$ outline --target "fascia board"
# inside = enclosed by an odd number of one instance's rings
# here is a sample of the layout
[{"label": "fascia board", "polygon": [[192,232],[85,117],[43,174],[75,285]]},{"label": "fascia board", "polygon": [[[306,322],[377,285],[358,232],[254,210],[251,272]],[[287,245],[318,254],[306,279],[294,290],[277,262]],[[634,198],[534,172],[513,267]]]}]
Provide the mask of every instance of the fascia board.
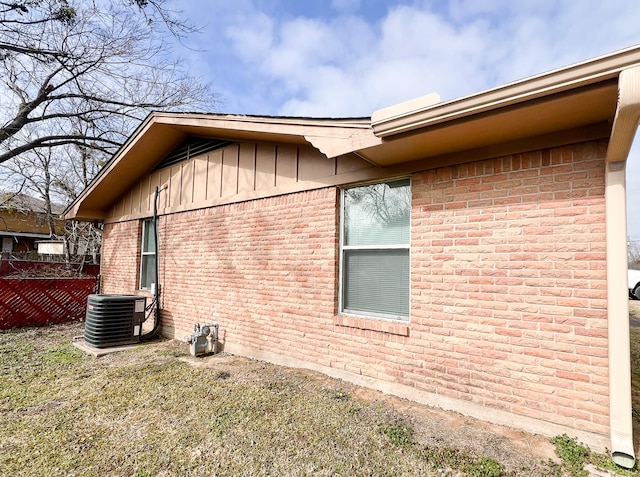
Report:
[{"label": "fascia board", "polygon": [[2,230],[4,231],[0,231],[0,237],[14,237],[18,238],[20,237],[27,238],[46,239],[50,237],[50,234],[33,233],[13,231],[6,231]]},{"label": "fascia board", "polygon": [[264,116],[194,113],[168,113],[160,112],[154,114],[154,122],[177,126],[198,126],[229,130],[256,132],[277,132],[281,134],[298,135],[304,135],[307,130],[363,129],[370,128],[370,118],[307,118]]}]

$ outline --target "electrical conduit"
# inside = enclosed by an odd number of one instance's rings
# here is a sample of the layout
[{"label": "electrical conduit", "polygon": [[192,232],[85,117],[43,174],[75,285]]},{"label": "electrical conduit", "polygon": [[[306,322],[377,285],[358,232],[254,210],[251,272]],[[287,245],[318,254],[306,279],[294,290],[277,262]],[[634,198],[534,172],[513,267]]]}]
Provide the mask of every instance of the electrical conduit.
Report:
[{"label": "electrical conduit", "polygon": [[152,305],[154,309],[154,322],[152,330],[141,336],[141,340],[146,340],[151,339],[155,336],[159,329],[161,320],[160,319],[159,298],[160,290],[160,286],[158,282],[159,274],[159,229],[158,204],[158,198],[161,191],[166,189],[166,184],[161,188],[157,186],[155,190],[153,214],[154,238],[154,248],[155,256],[154,260],[155,270],[155,279],[154,296]]}]

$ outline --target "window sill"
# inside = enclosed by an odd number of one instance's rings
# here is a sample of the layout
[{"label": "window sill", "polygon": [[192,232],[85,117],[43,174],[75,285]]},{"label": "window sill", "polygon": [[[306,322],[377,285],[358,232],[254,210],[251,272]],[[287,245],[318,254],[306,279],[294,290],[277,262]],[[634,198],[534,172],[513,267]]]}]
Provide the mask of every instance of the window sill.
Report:
[{"label": "window sill", "polygon": [[333,321],[335,326],[347,328],[353,328],[363,330],[367,330],[407,337],[409,336],[409,324],[404,322],[398,322],[357,317],[342,315],[335,316]]}]

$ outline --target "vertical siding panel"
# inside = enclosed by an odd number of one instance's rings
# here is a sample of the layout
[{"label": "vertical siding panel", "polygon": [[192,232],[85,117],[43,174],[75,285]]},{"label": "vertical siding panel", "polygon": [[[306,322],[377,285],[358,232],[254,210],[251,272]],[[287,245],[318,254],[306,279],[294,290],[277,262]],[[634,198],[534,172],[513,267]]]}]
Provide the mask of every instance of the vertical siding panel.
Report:
[{"label": "vertical siding panel", "polygon": [[222,196],[222,175],[223,153],[223,149],[214,151],[209,154],[208,162],[207,185],[207,199],[216,199]]},{"label": "vertical siding panel", "polygon": [[[171,176],[170,174],[171,172],[169,168],[161,169],[160,180],[160,186],[166,185],[168,187],[159,195],[158,202],[158,210],[161,211],[169,207],[169,199],[171,191],[171,182],[170,180]],[[153,195],[155,192],[155,188],[151,193],[151,206],[153,209]]]},{"label": "vertical siding panel", "polygon": [[194,175],[193,168],[194,170],[194,161],[191,160],[186,162],[182,166],[181,188],[180,201],[180,205],[184,205],[191,204],[193,201],[194,179],[193,177]]},{"label": "vertical siding panel", "polygon": [[169,207],[174,207],[179,205],[180,201],[182,181],[182,165],[178,164],[170,168],[170,172]]},{"label": "vertical siding panel", "polygon": [[150,184],[152,176],[151,173],[140,180],[139,186],[140,190],[140,214],[144,214],[148,211],[149,205],[149,194]]},{"label": "vertical siding panel", "polygon": [[142,184],[139,182],[133,186],[131,192],[131,213],[135,214],[140,211],[141,195],[141,190]]},{"label": "vertical siding panel", "polygon": [[290,146],[280,146],[277,148],[276,163],[276,185],[281,186],[297,182],[297,148]]},{"label": "vertical siding panel", "polygon": [[111,218],[115,218],[118,217],[118,213],[119,207],[121,201],[117,201],[119,202],[114,203],[111,208],[109,213],[109,217]]},{"label": "vertical siding panel", "polygon": [[[160,171],[156,171],[150,176],[148,184],[147,197],[146,204],[147,208],[146,211],[148,215],[152,215],[154,204],[156,187],[160,188],[165,184],[162,180],[162,175]],[[165,197],[169,190],[165,190],[160,192],[160,196],[158,199],[158,208],[160,208],[160,200],[164,197],[165,202],[167,197]]]},{"label": "vertical siding panel", "polygon": [[256,182],[255,186],[256,190],[271,188],[275,185],[276,150],[275,146],[267,145],[258,145],[256,153]]},{"label": "vertical siding panel", "polygon": [[149,207],[149,191],[150,187],[151,175],[146,175],[140,182],[140,214],[146,213]]},{"label": "vertical siding panel", "polygon": [[200,203],[206,200],[207,196],[207,175],[208,155],[202,155],[195,158],[193,162],[194,166],[193,193],[193,199],[194,203]]},{"label": "vertical siding panel", "polygon": [[251,144],[243,143],[240,144],[238,164],[238,192],[251,191],[255,190],[255,179],[256,157],[256,144]]},{"label": "vertical siding panel", "polygon": [[[148,177],[146,187],[144,191],[145,197],[143,203],[144,207],[143,212],[149,215],[153,212],[153,203],[155,195],[155,191],[156,187],[161,187],[161,175],[159,171],[155,171]],[[164,194],[165,192],[160,193]]]},{"label": "vertical siding panel", "polygon": [[122,211],[123,215],[127,215],[131,214],[132,209],[131,204],[132,203],[131,198],[131,190],[128,190],[124,196],[123,199],[123,207]]},{"label": "vertical siding panel", "polygon": [[239,145],[232,145],[222,150],[223,154],[222,159],[222,197],[225,197],[237,194],[238,188],[238,174],[239,152]]},{"label": "vertical siding panel", "polygon": [[125,215],[128,213],[126,208],[127,204],[127,195],[123,195],[118,205],[118,214],[121,215]]},{"label": "vertical siding panel", "polygon": [[307,148],[300,148],[299,153],[298,181],[312,180],[324,177],[333,176],[335,173],[335,158],[330,159],[313,149]]}]

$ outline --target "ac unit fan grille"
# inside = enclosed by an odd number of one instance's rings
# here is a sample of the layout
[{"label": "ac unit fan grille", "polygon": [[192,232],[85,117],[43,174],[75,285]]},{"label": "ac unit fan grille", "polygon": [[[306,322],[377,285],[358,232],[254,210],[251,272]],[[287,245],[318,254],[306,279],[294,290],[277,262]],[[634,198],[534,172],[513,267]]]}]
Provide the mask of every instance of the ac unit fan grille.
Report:
[{"label": "ac unit fan grille", "polygon": [[135,295],[89,295],[87,302],[87,307],[84,336],[85,342],[97,348],[103,348],[130,344],[134,344],[140,341],[141,327],[144,317],[146,298]]}]

